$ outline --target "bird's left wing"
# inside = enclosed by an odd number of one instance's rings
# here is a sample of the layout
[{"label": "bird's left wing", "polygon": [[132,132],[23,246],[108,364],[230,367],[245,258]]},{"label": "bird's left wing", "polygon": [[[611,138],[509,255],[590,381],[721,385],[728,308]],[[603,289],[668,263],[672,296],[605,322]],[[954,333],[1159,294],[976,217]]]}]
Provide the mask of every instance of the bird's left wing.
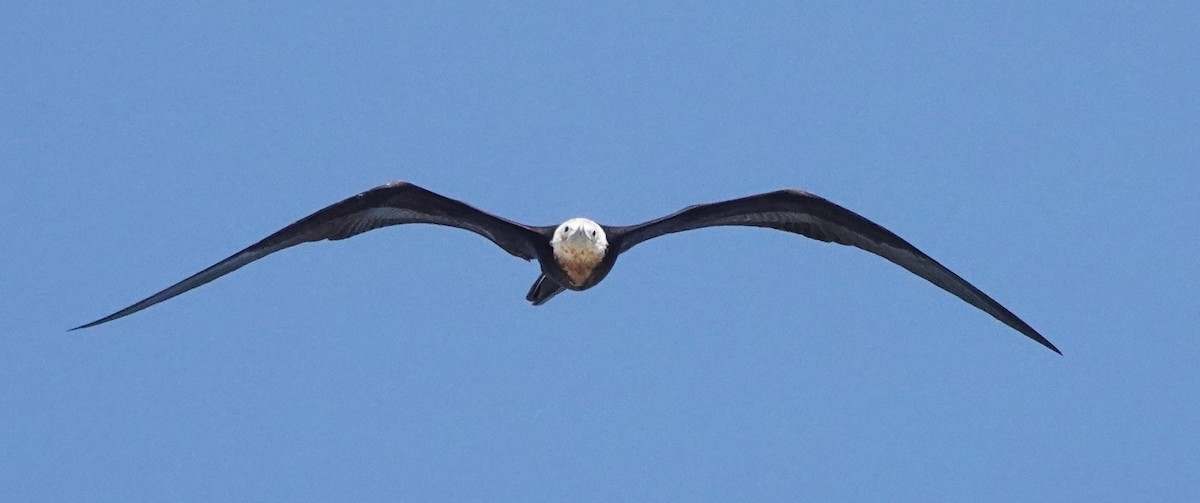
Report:
[{"label": "bird's left wing", "polygon": [[747,226],[772,228],[802,235],[822,241],[853,246],[883,257],[949,292],[1057,353],[1061,353],[1053,344],[1010,311],[971,284],[892,232],[849,210],[816,195],[798,190],[781,190],[727,201],[691,206],[671,215],[637,225],[609,228],[609,241],[617,245],[621,253],[646,240],[667,234],[714,226]]},{"label": "bird's left wing", "polygon": [[535,257],[539,240],[545,239],[533,228],[495,216],[472,207],[460,201],[442,196],[407,182],[393,182],[369,190],[324,208],[284,228],[206,269],[130,306],[105,317],[72,329],[88,328],[129,315],[203,285],[267,255],[298,244],[317,241],[345,239],[380,227],[411,223],[437,224],[461,228],[482,235],[513,255],[528,260]]}]

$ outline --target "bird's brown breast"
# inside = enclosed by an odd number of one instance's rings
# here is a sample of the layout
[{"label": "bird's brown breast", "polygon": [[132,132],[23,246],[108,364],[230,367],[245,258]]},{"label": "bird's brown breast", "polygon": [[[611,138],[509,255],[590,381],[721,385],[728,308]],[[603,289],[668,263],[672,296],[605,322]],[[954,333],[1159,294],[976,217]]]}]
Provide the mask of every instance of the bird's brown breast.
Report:
[{"label": "bird's brown breast", "polygon": [[603,255],[596,252],[575,250],[561,250],[555,253],[555,258],[559,265],[566,274],[568,281],[575,287],[580,287],[591,277],[595,269],[603,259]]}]

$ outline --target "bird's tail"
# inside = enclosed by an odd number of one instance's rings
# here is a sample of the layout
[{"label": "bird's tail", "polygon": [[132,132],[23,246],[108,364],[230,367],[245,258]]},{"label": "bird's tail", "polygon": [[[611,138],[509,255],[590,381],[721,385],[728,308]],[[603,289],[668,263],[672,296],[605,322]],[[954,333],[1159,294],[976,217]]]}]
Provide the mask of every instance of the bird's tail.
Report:
[{"label": "bird's tail", "polygon": [[565,288],[542,273],[534,283],[525,298],[537,307],[547,302],[556,295],[564,290]]}]

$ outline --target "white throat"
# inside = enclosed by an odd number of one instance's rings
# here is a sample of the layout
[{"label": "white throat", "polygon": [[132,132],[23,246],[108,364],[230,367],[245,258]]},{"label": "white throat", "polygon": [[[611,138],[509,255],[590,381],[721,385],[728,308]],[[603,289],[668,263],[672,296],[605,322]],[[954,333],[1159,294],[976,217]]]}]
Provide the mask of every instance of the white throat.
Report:
[{"label": "white throat", "polygon": [[603,229],[598,223],[586,218],[573,218],[560,225],[556,230],[551,240],[552,246],[557,256],[560,252],[569,253],[596,254],[603,255],[607,249],[608,244],[606,235]]}]

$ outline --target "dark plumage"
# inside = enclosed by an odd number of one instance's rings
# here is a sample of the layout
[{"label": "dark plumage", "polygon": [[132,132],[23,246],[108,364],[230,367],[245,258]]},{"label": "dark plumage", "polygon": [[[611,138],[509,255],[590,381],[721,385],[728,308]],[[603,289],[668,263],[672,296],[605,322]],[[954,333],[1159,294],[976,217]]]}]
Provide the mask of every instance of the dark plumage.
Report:
[{"label": "dark plumage", "polygon": [[857,247],[883,257],[951,293],[1057,353],[1058,349],[1029,325],[987,295],[897,235],[859,215],[818,196],[798,190],[781,190],[727,201],[692,206],[664,217],[631,226],[604,226],[585,219],[572,219],[558,226],[529,226],[504,219],[406,182],[394,182],[367,191],[317,211],[216,264],[145,299],[105,317],[72,329],[91,327],[132,314],[207,283],[274,252],[305,242],[344,239],[380,227],[411,223],[439,224],[470,230],[490,240],[510,254],[526,260],[538,259],[542,271],[527,295],[527,300],[539,306],[566,289],[582,291],[599,284],[612,268],[618,256],[644,241],[667,234],[714,226],[747,226],[773,228],[828,242]]}]

